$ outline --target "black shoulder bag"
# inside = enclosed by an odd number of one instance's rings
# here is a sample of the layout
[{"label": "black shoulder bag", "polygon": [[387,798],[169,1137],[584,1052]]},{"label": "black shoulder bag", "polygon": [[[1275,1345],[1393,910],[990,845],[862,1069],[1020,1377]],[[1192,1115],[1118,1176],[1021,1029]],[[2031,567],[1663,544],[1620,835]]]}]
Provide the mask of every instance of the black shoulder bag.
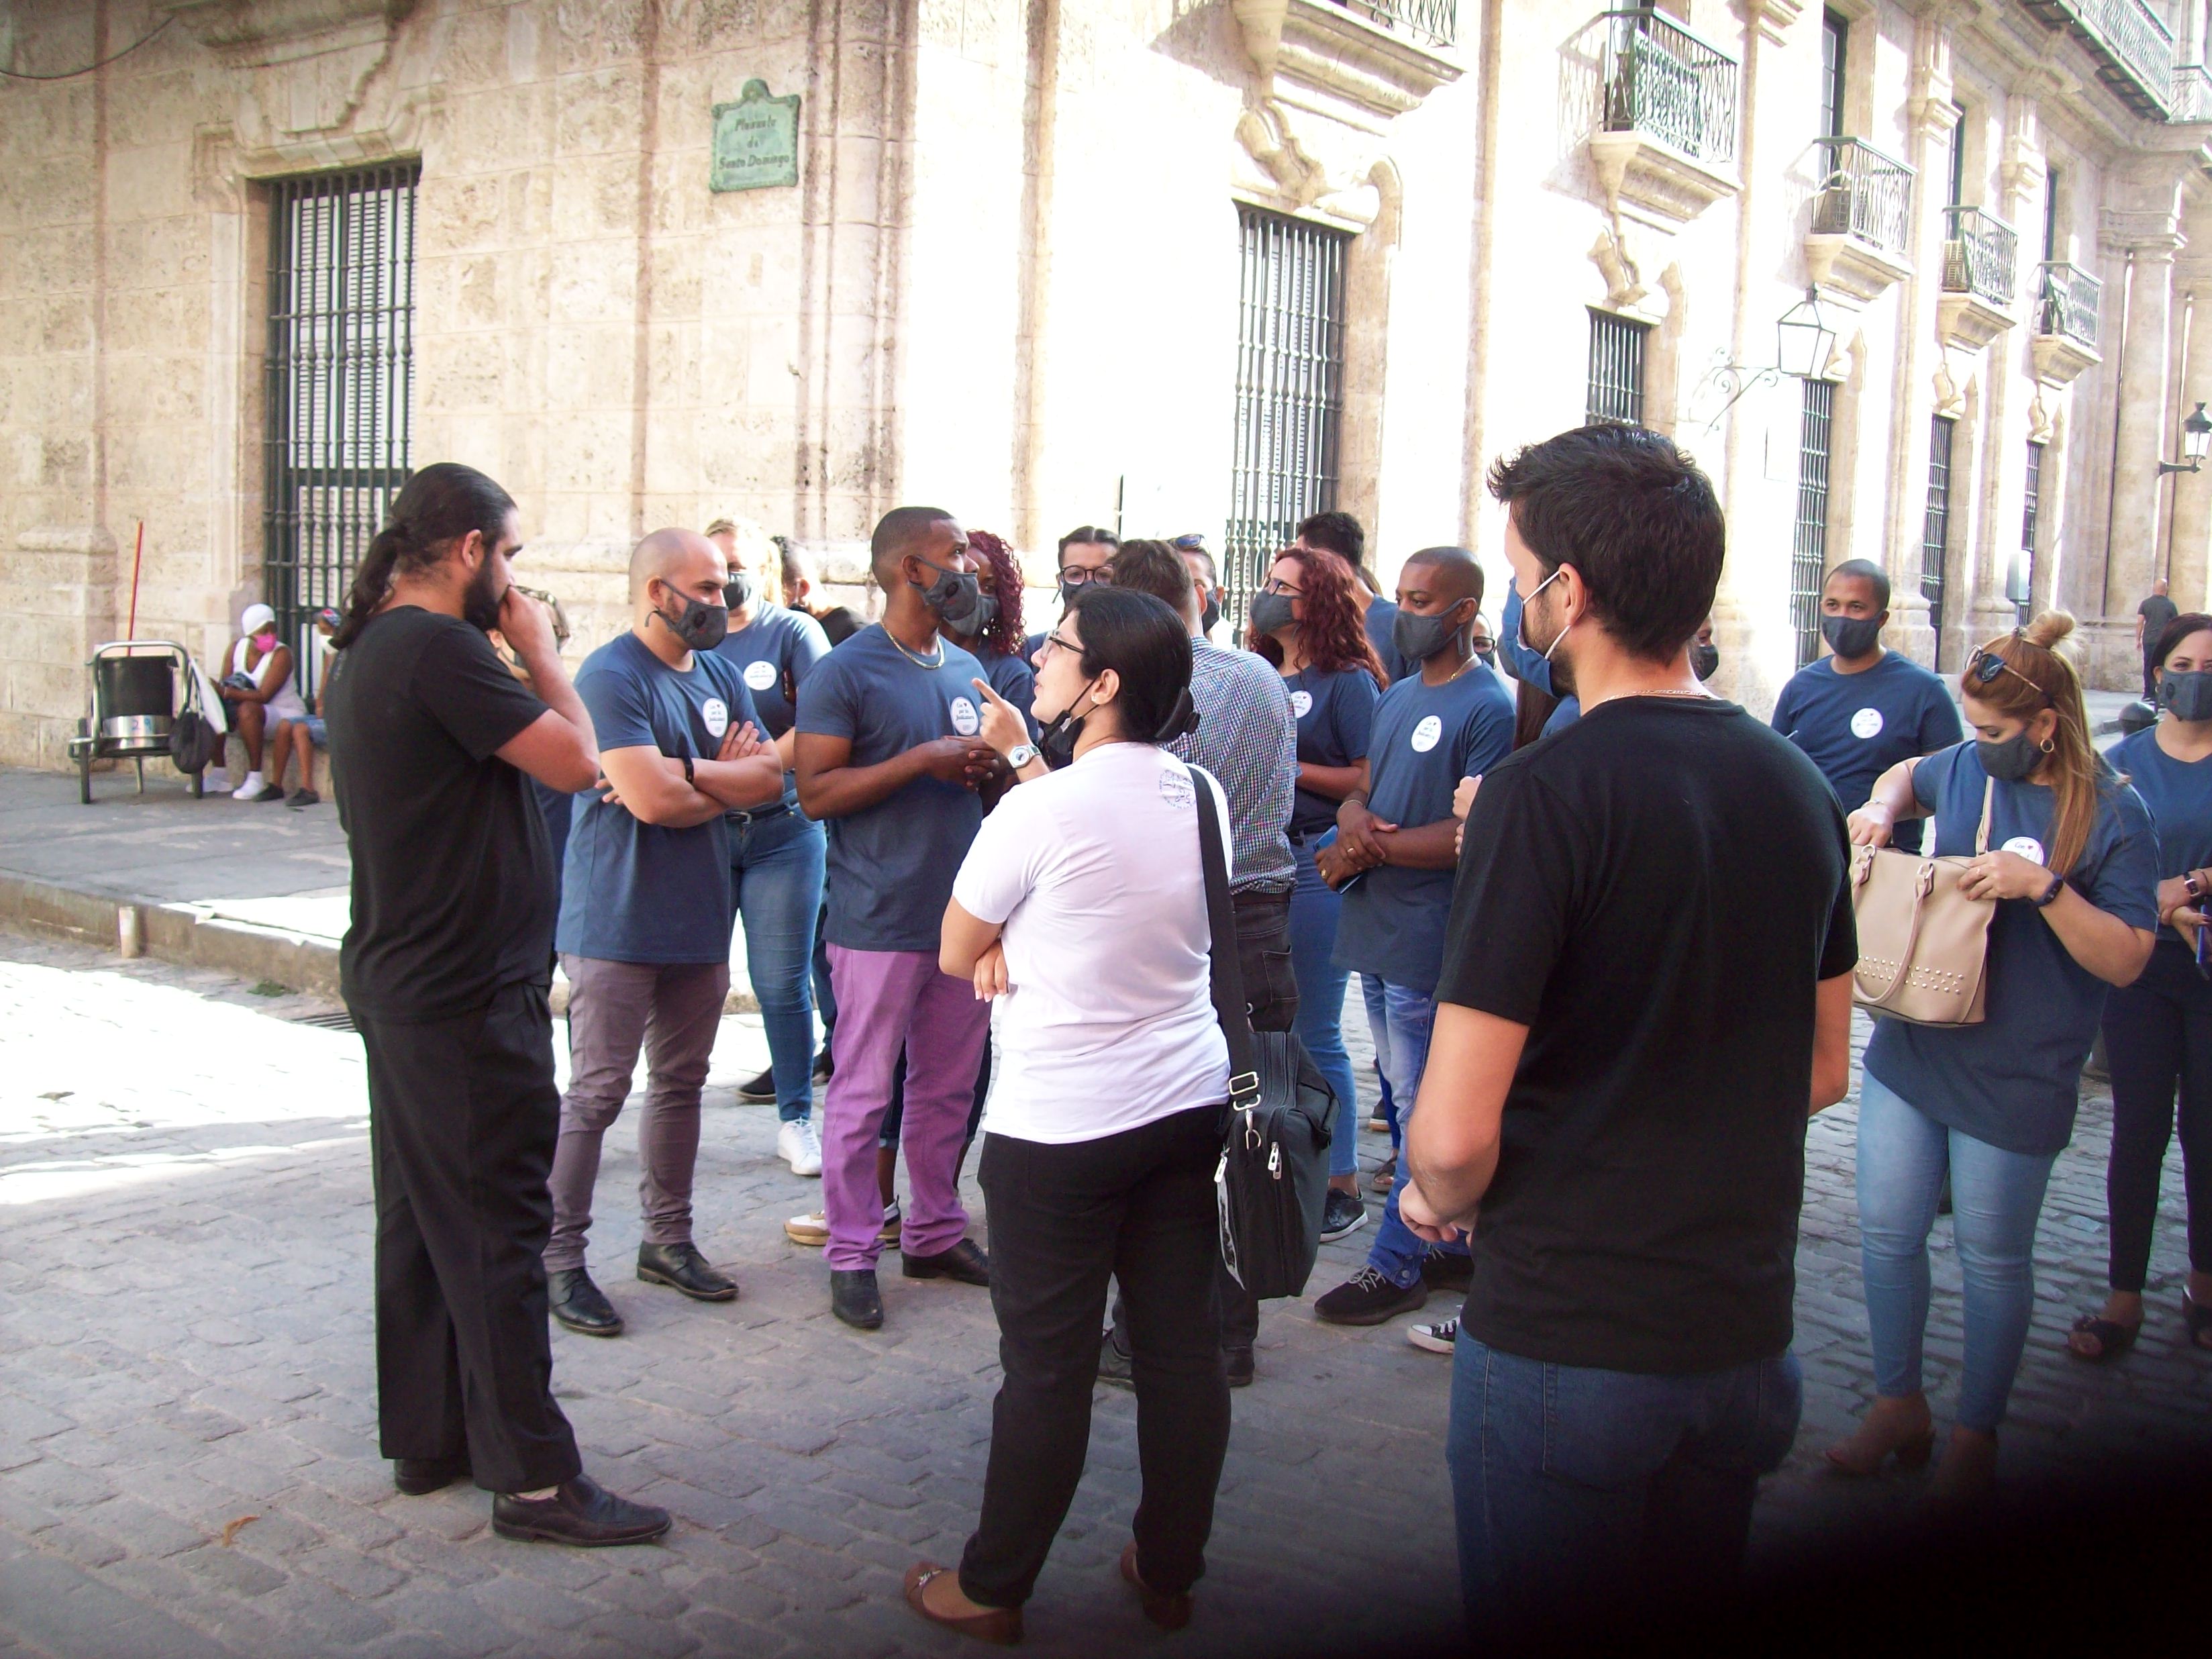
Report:
[{"label": "black shoulder bag", "polygon": [[1301,1294],[1316,1261],[1328,1182],[1328,1158],[1337,1103],[1332,1090],[1294,1032],[1254,1032],[1244,994],[1214,780],[1193,766],[1211,938],[1211,993],[1228,1049],[1231,1073],[1222,1156],[1216,1176],[1221,1247],[1225,1264],[1248,1293],[1259,1300]]}]

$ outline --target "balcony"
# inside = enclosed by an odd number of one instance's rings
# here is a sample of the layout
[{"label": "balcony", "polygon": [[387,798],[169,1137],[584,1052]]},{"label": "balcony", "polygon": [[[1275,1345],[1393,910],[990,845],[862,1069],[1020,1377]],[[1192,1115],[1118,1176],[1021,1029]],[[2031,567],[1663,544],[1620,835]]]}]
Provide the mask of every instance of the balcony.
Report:
[{"label": "balcony", "polygon": [[2137,116],[2166,121],[2174,84],[2175,55],[2172,31],[2147,0],[2023,0],[2028,10],[2050,27],[2069,28],[2086,42],[2098,64],[2098,76]]},{"label": "balcony", "polygon": [[1456,0],[1337,0],[1345,9],[1379,26],[1428,46],[1449,47],[1456,42]]},{"label": "balcony", "polygon": [[1942,290],[1938,304],[1939,330],[1947,343],[1970,350],[1980,350],[2015,322],[2011,312],[2016,285],[2018,234],[2011,227],[1980,207],[1946,208]]},{"label": "balcony", "polygon": [[2100,344],[2101,283],[2095,276],[2064,262],[2045,262],[2038,266],[2038,293],[2031,349],[2039,380],[2055,386],[2065,386],[2088,367],[2100,362]]},{"label": "balcony", "polygon": [[1654,10],[1640,9],[1601,13],[1593,26],[1600,32],[1597,127],[1590,140],[1594,161],[1611,205],[1633,211],[1662,228],[1680,228],[1716,200],[1739,189],[1734,172],[1737,147],[1739,66],[1736,60]]},{"label": "balcony", "polygon": [[2191,63],[2175,65],[2168,118],[2173,123],[2212,122],[2212,73],[2203,63]]},{"label": "balcony", "polygon": [[1855,138],[1839,137],[1818,140],[1820,173],[1814,193],[1811,227],[1806,243],[1808,273],[1814,285],[1864,303],[1911,272],[1907,254],[1914,168]]}]

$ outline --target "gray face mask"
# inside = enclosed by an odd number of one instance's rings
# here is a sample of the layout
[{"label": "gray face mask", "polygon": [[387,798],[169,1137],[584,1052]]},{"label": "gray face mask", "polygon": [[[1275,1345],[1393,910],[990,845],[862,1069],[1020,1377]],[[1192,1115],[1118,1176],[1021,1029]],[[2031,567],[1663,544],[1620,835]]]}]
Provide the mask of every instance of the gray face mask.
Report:
[{"label": "gray face mask", "polygon": [[2212,672],[2179,672],[2162,671],[2159,681],[2160,702],[2180,721],[2195,722],[2212,719]]},{"label": "gray face mask", "polygon": [[1250,604],[1249,611],[1252,628],[1262,635],[1272,635],[1295,624],[1294,599],[1291,595],[1263,593],[1255,596]]},{"label": "gray face mask", "polygon": [[1976,750],[1986,773],[1990,778],[2007,782],[2021,782],[2028,778],[2045,758],[2045,750],[2025,729],[2008,738],[1995,741],[1977,738]]}]

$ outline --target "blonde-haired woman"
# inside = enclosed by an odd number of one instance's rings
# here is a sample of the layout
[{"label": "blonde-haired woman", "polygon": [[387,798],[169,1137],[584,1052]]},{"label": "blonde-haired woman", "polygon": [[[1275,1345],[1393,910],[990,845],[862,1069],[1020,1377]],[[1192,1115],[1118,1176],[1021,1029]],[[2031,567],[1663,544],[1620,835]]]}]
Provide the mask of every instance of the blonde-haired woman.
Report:
[{"label": "blonde-haired woman", "polygon": [[[1990,930],[1985,1020],[1972,1025],[1938,1029],[1881,1018],[1866,1051],[1858,1123],[1857,1201],[1878,1398],[1856,1436],[1826,1454],[1842,1473],[1869,1475],[1890,1455],[1917,1465],[1934,1449],[1933,1423],[1921,1382],[1921,1349],[1930,1293],[1927,1242],[1948,1171],[1964,1287],[1965,1362],[1955,1424],[1936,1480],[1942,1497],[1978,1496],[1994,1480],[1999,1426],[2026,1340],[2033,1299],[2032,1247],[2050,1169],[2071,1137],[2079,1084],[2110,987],[2130,984],[2148,961],[2157,922],[2157,841],[2142,800],[2103,763],[2092,745],[2076,669],[2055,647],[2075,628],[2070,615],[2051,612],[1972,653],[1961,679],[1968,740],[1890,769],[1849,822],[1855,843],[1882,846],[1902,819],[1933,817],[1933,854],[1973,859],[1961,890],[1999,901]],[[1986,854],[1974,854],[1986,799],[1990,823]]]}]

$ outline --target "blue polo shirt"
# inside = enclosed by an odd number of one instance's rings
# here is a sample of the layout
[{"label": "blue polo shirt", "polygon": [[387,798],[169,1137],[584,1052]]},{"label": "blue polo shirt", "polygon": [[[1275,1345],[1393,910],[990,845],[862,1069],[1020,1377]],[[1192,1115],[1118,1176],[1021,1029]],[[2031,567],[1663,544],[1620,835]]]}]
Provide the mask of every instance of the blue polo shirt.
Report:
[{"label": "blue polo shirt", "polygon": [[[758,726],[766,738],[780,738],[792,726],[797,687],[831,648],[820,623],[804,613],[757,599],[746,628],[727,635],[714,649],[714,653],[733,664],[739,671],[758,712]],[[793,774],[786,772],[782,805],[795,807],[797,799]]]},{"label": "blue polo shirt", "polygon": [[[558,951],[597,959],[651,964],[702,963],[727,961],[732,921],[726,830],[721,816],[687,829],[644,823],[594,787],[574,796],[556,941]],[[626,631],[589,655],[576,676],[575,688],[590,714],[601,750],[650,746],[666,757],[711,760],[731,727],[759,719],[737,666],[709,652],[695,653],[690,672],[672,670],[631,633]]]},{"label": "blue polo shirt", "polygon": [[[2156,829],[2159,849],[2158,873],[2162,879],[2185,875],[2191,870],[2212,868],[2212,757],[2191,763],[2174,759],[2158,745],[2153,726],[2129,735],[2107,751],[2107,758],[2118,773],[2130,782],[2142,798]],[[2172,927],[2162,927],[2160,937],[2176,940],[2181,937]]]},{"label": "blue polo shirt", "polygon": [[[1824,657],[1801,670],[1784,685],[1771,719],[1772,726],[1803,750],[1829,781],[1847,813],[1866,802],[1879,775],[1902,760],[1930,754],[1963,740],[1960,716],[1943,682],[1929,671],[1891,651],[1867,670],[1851,675],[1837,672],[1832,657]],[[1906,852],[1921,849],[1921,824],[1910,821],[1899,825],[1892,844]]]},{"label": "blue polo shirt", "polygon": [[983,677],[996,693],[1021,712],[1034,743],[1041,734],[1041,727],[1031,714],[1035,685],[1035,672],[1027,659],[1018,653],[986,651],[977,653],[985,668]]},{"label": "blue polo shirt", "polygon": [[[827,943],[854,950],[937,951],[953,879],[981,821],[981,800],[966,787],[924,775],[865,811],[828,820],[828,914],[823,936]],[[813,670],[801,688],[794,728],[799,732],[844,738],[851,742],[850,766],[871,767],[940,737],[975,735],[981,729],[981,703],[971,680],[987,677],[978,659],[940,637],[941,666],[925,666],[911,659],[879,624],[871,624],[838,647]]]},{"label": "blue polo shirt", "polygon": [[[2092,1045],[2109,987],[2075,962],[2031,900],[1998,901],[1990,930],[1984,1021],[1974,1025],[1936,1029],[1879,1016],[1864,1056],[1865,1069],[1929,1119],[2002,1149],[2033,1156],[2055,1156],[2070,1140],[2081,1068]],[[2160,845],[2148,813],[2135,788],[2107,776],[2087,847],[2065,878],[2088,902],[2139,928],[2154,929]],[[1972,741],[1921,760],[1913,775],[1916,796],[1933,814],[1935,856],[1972,856],[1987,778]],[[2046,862],[2055,796],[2047,786],[1999,781],[1992,797],[1990,847]]]},{"label": "blue polo shirt", "polygon": [[[1429,686],[1417,675],[1399,681],[1385,691],[1376,708],[1369,749],[1370,808],[1381,820],[1410,829],[1450,817],[1454,793],[1462,776],[1483,774],[1512,751],[1513,705],[1494,675],[1479,665],[1441,686]],[[1432,996],[1439,977],[1455,872],[1381,866],[1368,872],[1345,893],[1336,937],[1334,963]]]},{"label": "blue polo shirt", "polygon": [[[1372,676],[1364,668],[1350,668],[1328,672],[1310,667],[1285,678],[1297,723],[1297,757],[1299,763],[1335,768],[1356,766],[1367,754],[1375,708],[1381,694]],[[1296,790],[1289,831],[1295,839],[1312,839],[1334,828],[1340,801],[1301,787]]]}]

